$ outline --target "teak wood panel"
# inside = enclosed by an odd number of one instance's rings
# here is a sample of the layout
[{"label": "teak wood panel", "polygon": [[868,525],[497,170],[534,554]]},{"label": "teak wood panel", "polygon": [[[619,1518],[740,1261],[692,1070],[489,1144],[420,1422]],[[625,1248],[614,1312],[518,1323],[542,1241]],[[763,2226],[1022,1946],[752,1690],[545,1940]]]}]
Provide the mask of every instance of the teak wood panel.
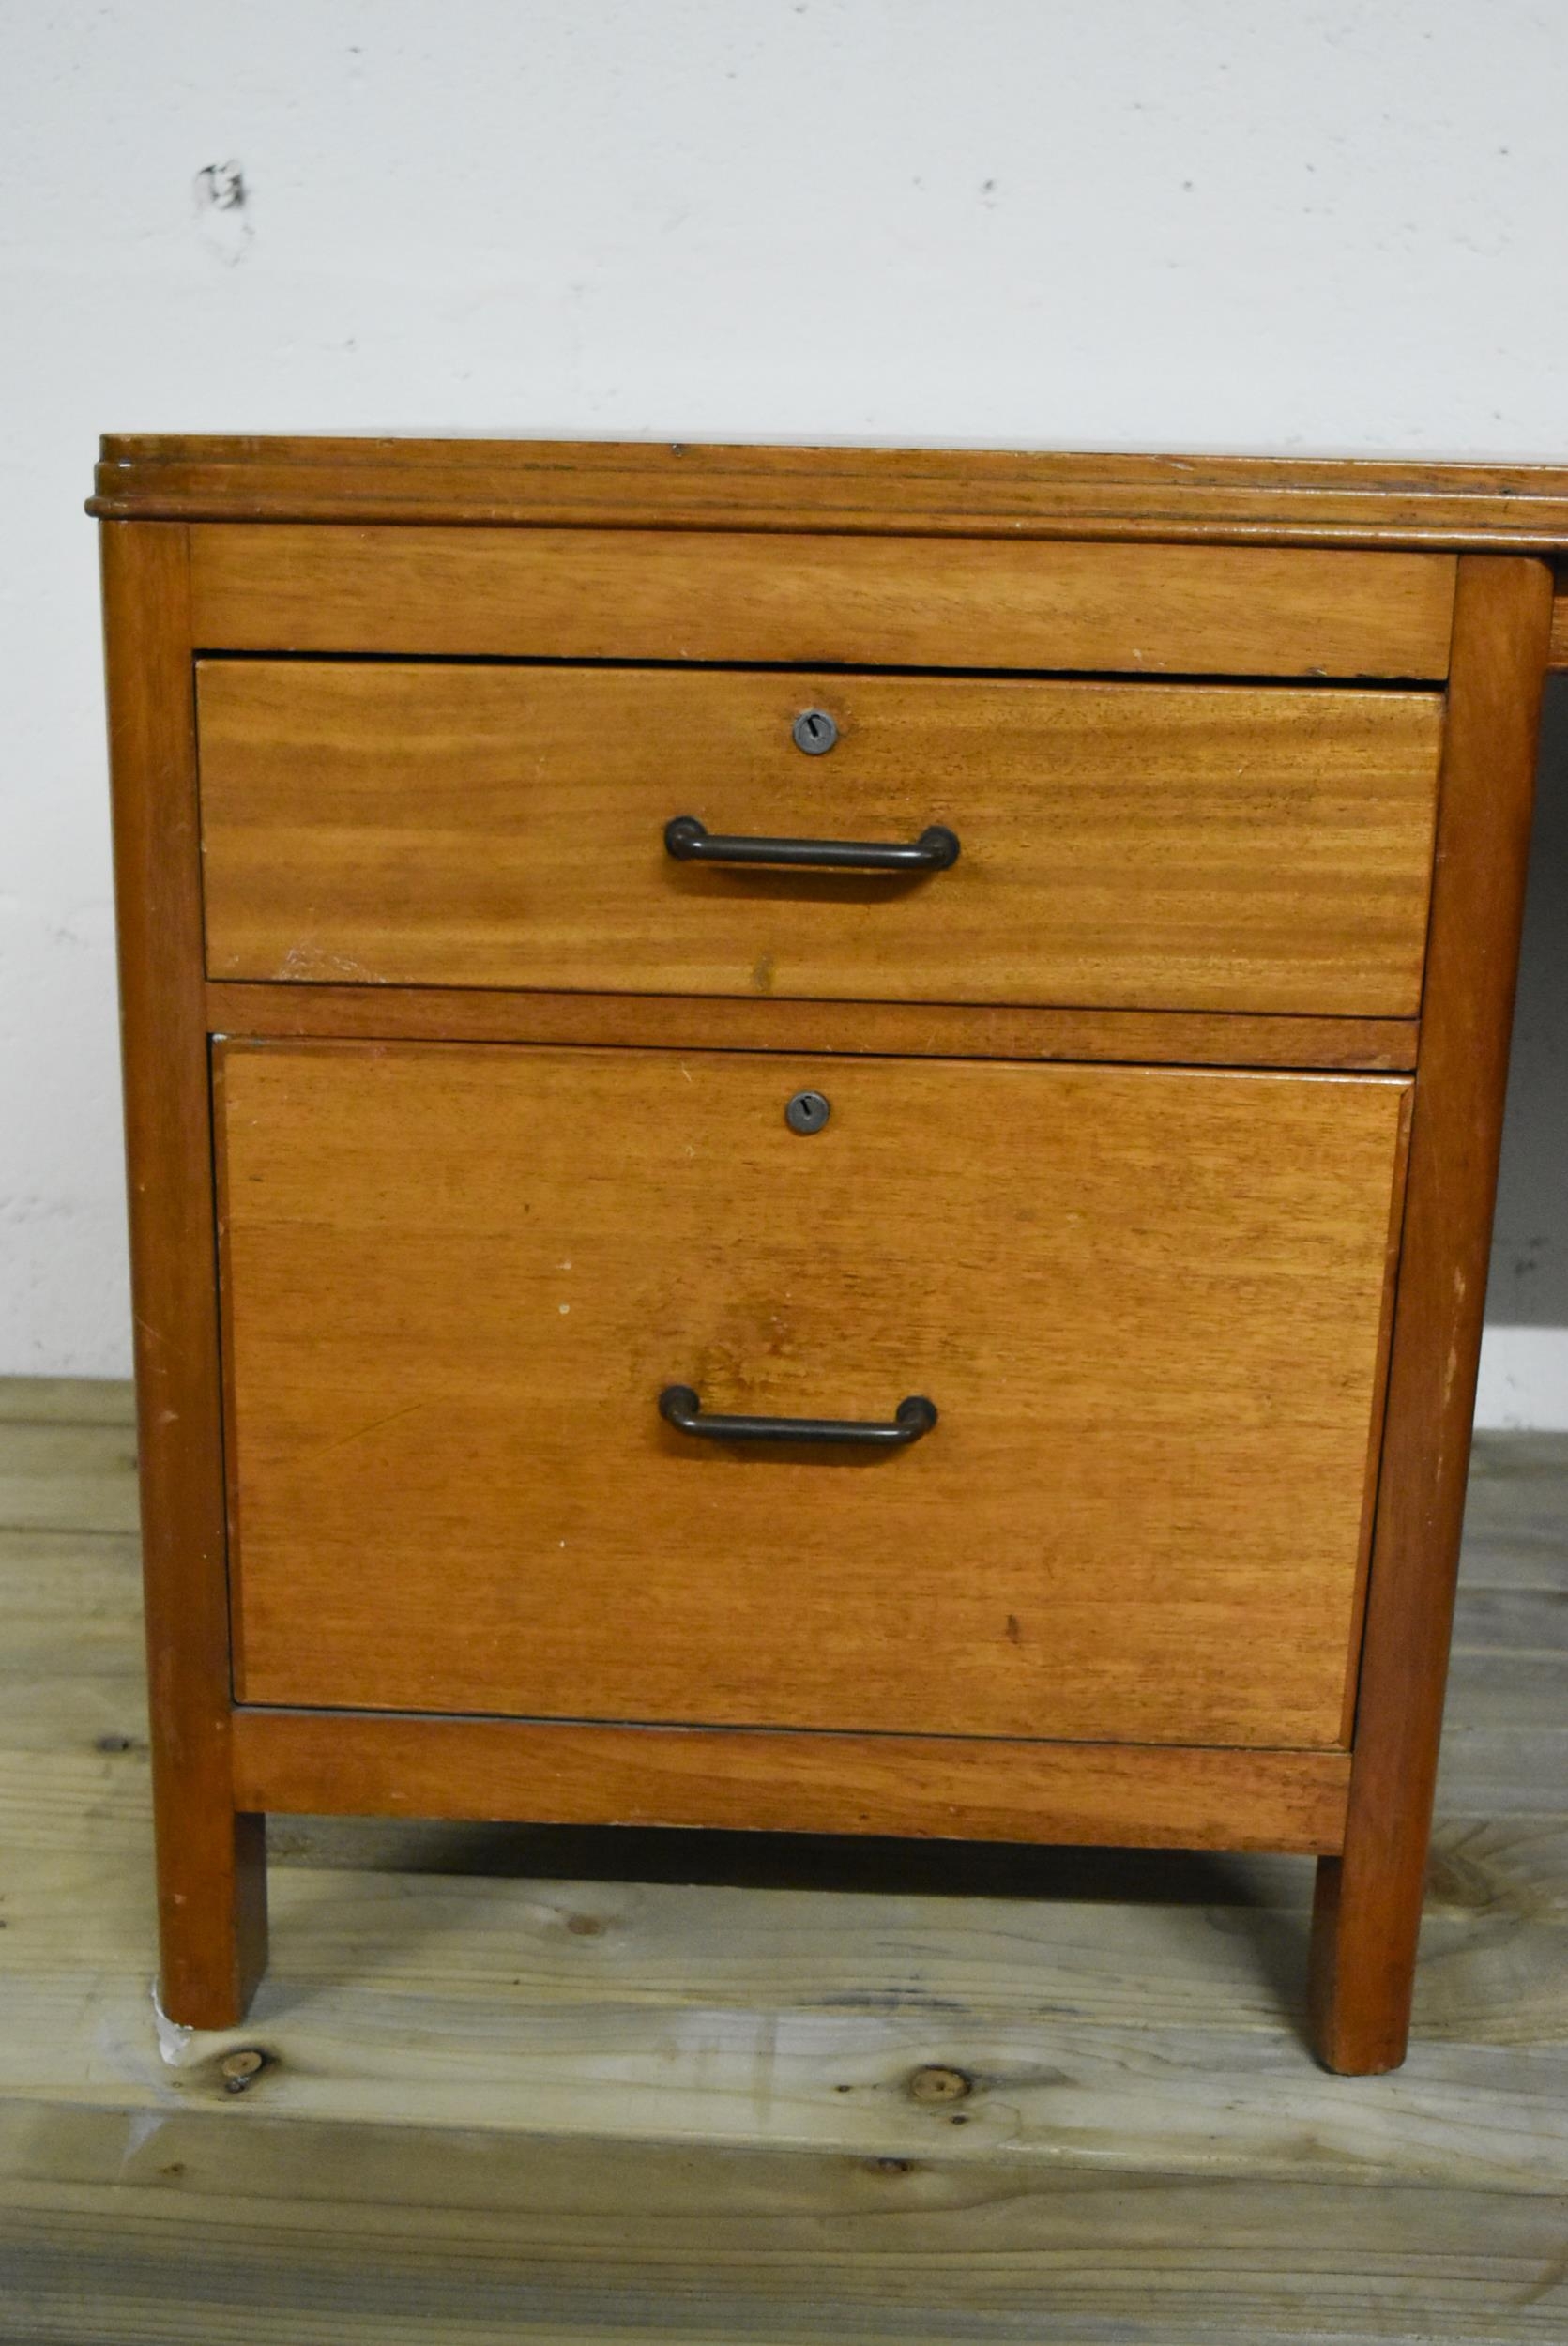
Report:
[{"label": "teak wood panel", "polygon": [[207,649],[1047,670],[1052,669],[1439,678],[1447,673],[1454,563],[1445,555],[971,540],[634,530],[314,526],[211,524],[191,528],[191,582],[197,643]]},{"label": "teak wood panel", "polygon": [[1560,563],[1556,570],[1546,659],[1546,665],[1553,670],[1568,669],[1568,568]]},{"label": "teak wood panel", "polygon": [[[1395,1079],[452,1046],[229,1044],[219,1050],[240,1699],[255,1703],[915,1732],[1332,1747],[1339,1741],[1364,1542],[1363,1519],[1408,1085]],[[661,1423],[655,1398],[665,1384],[691,1383],[710,1410],[886,1418],[906,1394],[928,1393],[942,1418],[923,1442],[889,1456],[734,1448],[683,1437]],[[815,1083],[833,1104],[826,1130],[801,1137],[783,1119],[791,1092]]]},{"label": "teak wood panel", "polygon": [[1407,2044],[1464,1505],[1534,788],[1538,722],[1551,617],[1552,574],[1544,562],[1477,556],[1461,562],[1434,894],[1433,929],[1410,1148],[1409,1202],[1389,1380],[1389,1399],[1345,1856],[1320,1868],[1313,1970],[1315,2026],[1329,2065],[1361,2074],[1397,2066]]},{"label": "teak wood panel", "polygon": [[164,2011],[190,2025],[225,2025],[240,2015],[266,1959],[265,1820],[253,1813],[235,1814],[231,1798],[229,1644],[211,1120],[203,989],[194,713],[185,531],[175,525],[115,524],[103,531],[102,551],[145,1605]]},{"label": "teak wood panel", "polygon": [[[199,670],[207,967],[221,978],[1126,1007],[1408,1017],[1419,1009],[1441,724],[1439,694],[1400,691],[711,671],[209,660]],[[690,813],[714,832],[906,841],[942,822],[962,839],[956,866],[920,877],[722,867],[672,861],[662,845],[666,821]],[[803,755],[790,727],[812,706],[830,712],[840,737],[828,754]]]},{"label": "teak wood panel", "polygon": [[1235,542],[1558,550],[1568,547],[1568,471],[1553,465],[932,449],[912,449],[507,439],[114,434],[104,436],[91,510],[102,516],[281,522],[389,522],[647,526]]},{"label": "teak wood panel", "polygon": [[581,1823],[648,1824],[1157,1848],[1338,1851],[1351,1762],[1344,1751],[1237,1749],[950,1737],[643,1727],[242,1707],[234,1715],[236,1799],[268,1811]]},{"label": "teak wood panel", "polygon": [[1096,1060],[1127,1063],[1407,1072],[1416,1065],[1419,1020],[1378,1019],[904,1003],[814,1002],[794,999],[348,985],[241,981],[209,983],[204,992],[211,1033],[284,1038],[580,1044],[677,1049],[802,1050],[833,1054]]}]

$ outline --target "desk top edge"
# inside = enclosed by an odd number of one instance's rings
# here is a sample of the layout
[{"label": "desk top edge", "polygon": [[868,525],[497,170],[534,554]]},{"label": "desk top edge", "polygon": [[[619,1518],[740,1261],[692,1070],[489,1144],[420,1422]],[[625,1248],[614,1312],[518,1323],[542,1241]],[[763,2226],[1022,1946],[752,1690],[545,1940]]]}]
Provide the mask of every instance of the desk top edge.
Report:
[{"label": "desk top edge", "polygon": [[1422,550],[1568,554],[1568,465],[961,449],[519,439],[105,434],[89,512],[104,520],[622,526],[956,536],[1128,539]]}]

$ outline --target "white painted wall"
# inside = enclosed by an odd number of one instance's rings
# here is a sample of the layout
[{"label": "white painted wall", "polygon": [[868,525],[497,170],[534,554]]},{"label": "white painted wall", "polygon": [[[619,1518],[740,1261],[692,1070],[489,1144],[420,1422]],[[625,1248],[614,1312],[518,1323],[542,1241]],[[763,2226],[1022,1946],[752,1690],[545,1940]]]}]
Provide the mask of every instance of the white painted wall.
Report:
[{"label": "white painted wall", "polygon": [[[1560,299],[1568,182],[1568,11],[1547,0],[1357,0],[1272,8],[1239,0],[300,0],[9,5],[0,16],[0,330],[4,846],[0,846],[0,1370],[120,1373],[128,1358],[94,551],[80,508],[98,431],[398,428],[1129,448],[1568,456],[1568,305]],[[1493,1306],[1508,1323],[1487,1355],[1487,1413],[1567,1424],[1561,957],[1535,976],[1511,1124],[1508,1244]],[[236,160],[247,200],[225,213],[197,200],[198,174]]]}]

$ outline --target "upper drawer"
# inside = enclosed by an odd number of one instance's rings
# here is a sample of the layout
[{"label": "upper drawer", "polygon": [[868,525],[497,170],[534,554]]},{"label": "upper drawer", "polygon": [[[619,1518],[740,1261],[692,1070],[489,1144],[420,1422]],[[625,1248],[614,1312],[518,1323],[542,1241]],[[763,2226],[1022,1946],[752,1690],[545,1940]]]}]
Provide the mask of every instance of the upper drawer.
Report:
[{"label": "upper drawer", "polygon": [[[208,967],[222,978],[1402,1016],[1419,1010],[1441,724],[1441,697],[1416,690],[1206,685],[821,674],[205,660],[198,674]],[[689,814],[716,834],[907,843],[941,824],[961,842],[952,868],[916,876],[722,866],[672,860],[664,827]],[[792,727],[809,707],[830,714],[839,737],[829,754],[802,754]]]}]

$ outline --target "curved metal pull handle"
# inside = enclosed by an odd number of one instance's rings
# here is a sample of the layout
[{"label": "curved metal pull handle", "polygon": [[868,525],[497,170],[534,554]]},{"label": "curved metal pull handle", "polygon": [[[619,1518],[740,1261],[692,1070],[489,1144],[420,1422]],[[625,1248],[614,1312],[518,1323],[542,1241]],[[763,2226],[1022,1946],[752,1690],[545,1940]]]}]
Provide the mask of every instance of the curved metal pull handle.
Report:
[{"label": "curved metal pull handle", "polygon": [[936,1406],[924,1396],[908,1396],[899,1403],[891,1422],[703,1414],[698,1394],[693,1388],[674,1384],[661,1392],[658,1405],[661,1415],[681,1433],[719,1440],[832,1443],[888,1449],[908,1446],[921,1439],[937,1424]]},{"label": "curved metal pull handle", "polygon": [[698,817],[684,815],[672,819],[664,829],[666,853],[676,860],[735,864],[881,872],[933,872],[950,869],[959,858],[960,843],[956,833],[942,826],[929,826],[914,843],[863,843],[710,834]]}]

